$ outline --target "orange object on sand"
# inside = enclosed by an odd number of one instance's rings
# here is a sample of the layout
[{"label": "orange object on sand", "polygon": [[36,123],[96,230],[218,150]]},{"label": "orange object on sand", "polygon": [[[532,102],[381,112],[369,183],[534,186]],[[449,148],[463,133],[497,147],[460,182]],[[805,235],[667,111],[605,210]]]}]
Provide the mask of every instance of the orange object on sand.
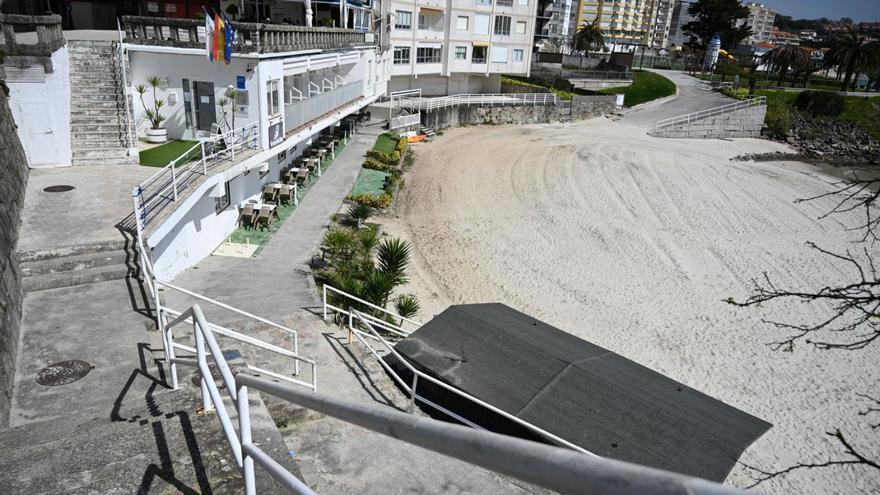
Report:
[{"label": "orange object on sand", "polygon": [[410,143],[421,142],[426,140],[427,136],[423,134],[418,135],[412,136],[407,138],[407,142]]}]

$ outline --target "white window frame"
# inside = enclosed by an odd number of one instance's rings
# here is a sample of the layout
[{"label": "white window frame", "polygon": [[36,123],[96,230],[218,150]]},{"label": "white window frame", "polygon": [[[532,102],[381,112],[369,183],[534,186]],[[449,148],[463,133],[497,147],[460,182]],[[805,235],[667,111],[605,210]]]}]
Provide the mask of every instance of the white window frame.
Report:
[{"label": "white window frame", "polygon": [[496,64],[507,64],[508,58],[509,50],[507,46],[499,45],[492,45],[490,52],[490,59],[491,63]]},{"label": "white window frame", "polygon": [[[467,31],[469,28],[469,16],[464,15],[466,16],[459,15],[456,19],[456,29],[459,30]],[[462,24],[462,20],[463,22],[463,27]]]},{"label": "white window frame", "polygon": [[[393,65],[406,65],[410,64],[411,58],[411,47],[407,46],[395,46],[393,49]],[[400,57],[398,57],[398,51],[400,51]],[[403,56],[405,50],[406,57]]]},{"label": "white window frame", "polygon": [[[408,30],[412,30],[412,11],[396,10],[395,13],[396,20],[395,23],[395,29]],[[406,23],[403,23],[404,19],[406,19]]]},{"label": "white window frame", "polygon": [[515,34],[520,35],[525,35],[527,32],[527,22],[525,21],[516,21],[515,28]]},{"label": "white window frame", "polygon": [[281,115],[281,101],[279,97],[279,93],[280,79],[273,79],[268,81],[267,82],[267,107],[269,116]]},{"label": "white window frame", "polygon": [[481,14],[477,13],[479,14],[475,14],[474,33],[480,35],[488,35],[490,31],[491,27],[491,16],[488,14]]},{"label": "white window frame", "polygon": [[513,52],[513,56],[512,61],[516,62],[520,62],[524,60],[524,50],[522,49],[514,49]]},{"label": "white window frame", "polygon": [[511,26],[512,20],[510,16],[504,15],[496,15],[494,20],[493,27],[493,34],[501,36],[509,36],[511,33]]},{"label": "white window frame", "polygon": [[456,46],[455,49],[455,59],[458,60],[467,60],[467,46]]}]

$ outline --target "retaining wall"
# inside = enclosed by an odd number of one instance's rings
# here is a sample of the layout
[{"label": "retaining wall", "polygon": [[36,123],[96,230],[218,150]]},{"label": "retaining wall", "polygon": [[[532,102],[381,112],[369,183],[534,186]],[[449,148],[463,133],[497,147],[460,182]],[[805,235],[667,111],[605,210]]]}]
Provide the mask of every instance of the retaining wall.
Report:
[{"label": "retaining wall", "polygon": [[28,175],[27,159],[16,132],[16,127],[8,103],[8,99],[4,92],[0,89],[0,427],[7,424],[17,354],[24,294],[23,293],[17,255],[15,251],[19,235],[20,221]]},{"label": "retaining wall", "polygon": [[595,96],[575,96],[570,102],[561,102],[556,105],[464,106],[454,107],[428,112],[423,119],[425,125],[435,128],[443,128],[461,125],[496,124],[530,124],[559,122],[588,119],[605,115],[614,112],[616,108],[616,95],[597,95]]},{"label": "retaining wall", "polygon": [[751,138],[760,137],[763,126],[767,107],[763,105],[757,105],[726,114],[706,118],[686,124],[677,125],[650,132],[651,136],[670,138],[695,138],[699,139],[718,138]]}]

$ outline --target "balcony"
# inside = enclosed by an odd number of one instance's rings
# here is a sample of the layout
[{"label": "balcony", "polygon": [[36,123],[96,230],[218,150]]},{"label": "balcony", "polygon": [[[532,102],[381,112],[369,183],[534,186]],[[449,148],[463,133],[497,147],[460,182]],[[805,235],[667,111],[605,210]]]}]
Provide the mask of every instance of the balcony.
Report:
[{"label": "balcony", "polygon": [[60,15],[32,15],[0,14],[0,25],[2,25],[3,35],[0,45],[7,56],[26,56],[49,57],[55,51],[65,45],[65,41],[62,35],[61,20]]},{"label": "balcony", "polygon": [[[233,46],[233,53],[274,53],[314,49],[331,50],[361,47],[375,44],[375,35],[371,32],[338,28],[310,27],[240,22],[230,22],[238,33]],[[193,19],[182,19],[132,16],[122,16],[122,23],[126,43],[141,45],[205,49],[205,36],[204,21]]]},{"label": "balcony", "polygon": [[338,85],[334,89],[330,89],[301,100],[294,100],[289,104],[285,105],[285,132],[291,132],[316,119],[363,96],[363,80]]}]

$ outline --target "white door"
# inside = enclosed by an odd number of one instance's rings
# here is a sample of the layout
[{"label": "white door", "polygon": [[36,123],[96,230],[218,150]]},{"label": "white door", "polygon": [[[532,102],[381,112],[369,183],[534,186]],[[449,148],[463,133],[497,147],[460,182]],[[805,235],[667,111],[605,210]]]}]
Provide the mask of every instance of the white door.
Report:
[{"label": "white door", "polygon": [[59,155],[59,143],[56,143],[56,136],[53,131],[52,116],[48,109],[48,100],[28,100],[21,102],[20,107],[23,118],[21,123],[22,129],[23,144],[30,166],[55,165],[60,164]]}]

